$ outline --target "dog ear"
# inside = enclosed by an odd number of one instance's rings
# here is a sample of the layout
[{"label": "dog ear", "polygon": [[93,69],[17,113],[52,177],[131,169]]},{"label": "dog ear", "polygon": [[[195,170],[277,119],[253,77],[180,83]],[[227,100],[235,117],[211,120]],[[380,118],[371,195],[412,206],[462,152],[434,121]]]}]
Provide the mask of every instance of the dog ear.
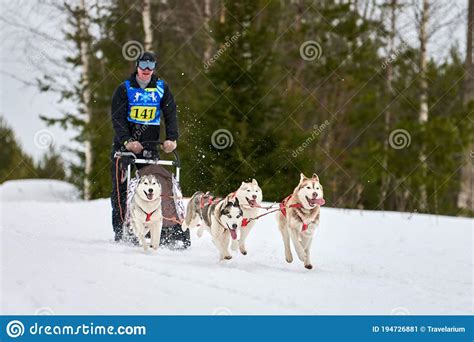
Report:
[{"label": "dog ear", "polygon": [[233,204],[234,207],[239,207],[239,201],[237,197],[236,196],[235,201]]},{"label": "dog ear", "polygon": [[319,181],[319,178],[317,174],[315,173],[313,173],[312,178],[314,180]]},{"label": "dog ear", "polygon": [[300,182],[302,182],[306,179],[308,178],[302,173],[300,173]]},{"label": "dog ear", "polygon": [[252,184],[257,185],[258,185],[258,184],[257,180],[253,179],[252,180]]}]

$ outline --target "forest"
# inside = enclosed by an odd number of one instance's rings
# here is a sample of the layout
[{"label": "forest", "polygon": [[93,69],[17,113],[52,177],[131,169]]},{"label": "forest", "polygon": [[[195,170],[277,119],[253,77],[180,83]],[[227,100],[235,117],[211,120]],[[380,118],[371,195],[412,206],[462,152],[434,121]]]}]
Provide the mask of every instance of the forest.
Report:
[{"label": "forest", "polygon": [[[254,178],[260,182],[266,202],[280,201],[294,189],[301,172],[309,176],[317,172],[324,187],[327,206],[333,207],[473,216],[474,103],[473,29],[474,17],[474,0],[466,0],[464,7],[458,8],[449,1],[431,0],[188,0],[68,0],[28,2],[32,8],[64,19],[64,23],[54,35],[34,26],[30,28],[39,38],[28,57],[42,76],[23,81],[42,92],[55,92],[71,109],[55,116],[32,111],[48,124],[74,133],[74,147],[52,149],[39,166],[29,160],[31,172],[20,177],[56,177],[76,184],[86,200],[108,197],[111,191],[110,160],[113,132],[110,115],[111,98],[115,88],[134,71],[136,57],[145,50],[155,52],[158,59],[157,75],[168,83],[177,103],[180,133],[178,149],[183,164],[181,186],[186,197],[198,190],[210,190],[221,196],[232,192],[244,181]],[[14,177],[7,171],[28,159],[3,119],[0,123],[4,160],[0,173],[2,182]],[[447,27],[461,23],[466,36],[465,46],[449,40]],[[441,38],[451,43],[441,57],[429,51]],[[0,21],[13,27],[20,25],[1,14]],[[63,156],[66,152],[75,156],[70,162]]]}]

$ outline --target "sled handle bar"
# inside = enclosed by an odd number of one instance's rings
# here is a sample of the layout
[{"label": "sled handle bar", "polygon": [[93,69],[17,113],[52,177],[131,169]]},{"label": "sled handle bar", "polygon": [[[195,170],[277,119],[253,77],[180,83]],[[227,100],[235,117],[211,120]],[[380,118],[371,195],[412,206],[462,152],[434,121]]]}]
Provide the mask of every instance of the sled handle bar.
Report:
[{"label": "sled handle bar", "polygon": [[[175,149],[172,153],[174,158],[174,163],[169,165],[173,165],[179,167],[181,166],[179,156],[176,150]],[[146,150],[145,145],[147,145],[153,144],[163,146],[164,143],[161,141],[144,141],[140,143],[144,146],[144,150],[145,148]],[[162,165],[166,165],[168,164],[164,164]]]},{"label": "sled handle bar", "polygon": [[[114,158],[125,157],[129,157],[133,159],[133,164],[140,164],[157,165],[176,166],[176,179],[179,183],[180,177],[180,168],[179,159],[173,161],[173,160],[148,159],[139,158],[132,152],[115,152]],[[130,185],[131,164],[127,164],[127,187],[129,183]],[[174,153],[176,157],[177,157],[177,153]]]},{"label": "sled handle bar", "polygon": [[[156,159],[158,160],[152,159],[138,158],[133,152],[127,151],[122,152],[120,151],[115,152],[114,157],[117,157],[121,156],[126,157],[131,157],[135,163],[140,164],[156,164],[173,166],[180,167],[181,165],[179,155],[175,149],[172,153],[175,161]],[[157,141],[143,141],[142,145],[150,144],[163,145],[163,142]],[[145,146],[143,150],[146,150]]]},{"label": "sled handle bar", "polygon": [[[180,163],[179,158],[174,160],[149,159],[142,158],[138,158],[137,155],[132,152],[115,152],[114,157],[114,158],[121,157],[128,157],[132,158],[134,163],[137,164],[142,164],[159,165],[163,165],[180,167]],[[175,152],[175,156],[177,157],[177,155]]]}]

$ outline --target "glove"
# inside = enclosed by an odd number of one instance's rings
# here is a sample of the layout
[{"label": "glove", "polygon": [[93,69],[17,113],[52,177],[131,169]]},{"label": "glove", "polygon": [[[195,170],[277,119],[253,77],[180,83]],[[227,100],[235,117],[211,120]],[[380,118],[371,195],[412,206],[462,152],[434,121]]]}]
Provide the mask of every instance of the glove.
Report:
[{"label": "glove", "polygon": [[143,147],[140,142],[136,141],[126,142],[125,148],[129,151],[134,152],[132,153],[139,154],[143,149]]},{"label": "glove", "polygon": [[177,145],[176,141],[166,140],[163,143],[162,147],[161,147],[164,152],[166,153],[170,153],[174,151],[176,149]]}]

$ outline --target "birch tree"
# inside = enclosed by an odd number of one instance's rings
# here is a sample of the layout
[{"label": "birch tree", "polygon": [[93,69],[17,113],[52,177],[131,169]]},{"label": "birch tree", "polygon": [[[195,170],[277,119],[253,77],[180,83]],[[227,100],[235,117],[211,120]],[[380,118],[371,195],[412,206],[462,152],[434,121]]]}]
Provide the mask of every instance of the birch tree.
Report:
[{"label": "birch tree", "polygon": [[145,50],[149,51],[152,50],[153,38],[153,33],[151,23],[151,0],[143,0],[142,18],[145,37],[144,38],[144,46]]},{"label": "birch tree", "polygon": [[[419,18],[419,37],[420,50],[419,54],[420,94],[420,103],[418,120],[424,132],[424,127],[428,121],[429,117],[428,96],[428,82],[426,73],[427,73],[428,58],[427,54],[428,34],[427,30],[429,10],[430,6],[428,0],[423,0],[421,12]],[[426,179],[427,168],[426,159],[426,150],[424,144],[422,144],[419,156],[419,160],[421,164],[423,179]],[[427,207],[427,193],[426,186],[423,182],[420,187],[420,209],[424,211]]]},{"label": "birch tree", "polygon": [[85,0],[80,0],[79,5],[80,12],[78,22],[80,44],[80,59],[82,66],[82,105],[84,117],[84,120],[86,131],[84,143],[85,161],[84,193],[84,199],[87,200],[91,199],[90,178],[92,167],[92,159],[93,157],[91,141],[87,129],[92,117],[91,99],[89,79],[90,68],[89,51],[88,45],[87,43],[89,35],[88,30],[87,10]]},{"label": "birch tree", "polygon": [[[395,41],[396,29],[397,9],[398,5],[397,0],[388,0],[386,5],[389,9],[389,29],[387,55],[391,57],[395,51]],[[384,203],[387,195],[387,191],[390,183],[390,176],[387,171],[388,165],[389,139],[384,139],[384,155],[382,165],[385,173],[382,177],[382,182],[380,194],[380,203],[383,209],[384,207]],[[393,80],[394,76],[393,63],[386,63],[386,89],[390,101],[394,97]],[[389,105],[384,112],[384,124],[385,136],[388,137],[390,135],[392,111]]]},{"label": "birch tree", "polygon": [[[466,107],[470,102],[474,101],[474,65],[473,61],[474,47],[474,0],[468,0],[468,6],[466,54],[465,68],[466,70],[464,83],[463,100]],[[474,151],[474,145],[472,142],[472,136],[470,136],[471,142],[468,150],[472,152],[466,156],[464,164],[461,171],[461,175],[460,190],[458,195],[457,204],[459,208],[474,211],[473,190],[473,172],[474,172],[472,151]]]}]

